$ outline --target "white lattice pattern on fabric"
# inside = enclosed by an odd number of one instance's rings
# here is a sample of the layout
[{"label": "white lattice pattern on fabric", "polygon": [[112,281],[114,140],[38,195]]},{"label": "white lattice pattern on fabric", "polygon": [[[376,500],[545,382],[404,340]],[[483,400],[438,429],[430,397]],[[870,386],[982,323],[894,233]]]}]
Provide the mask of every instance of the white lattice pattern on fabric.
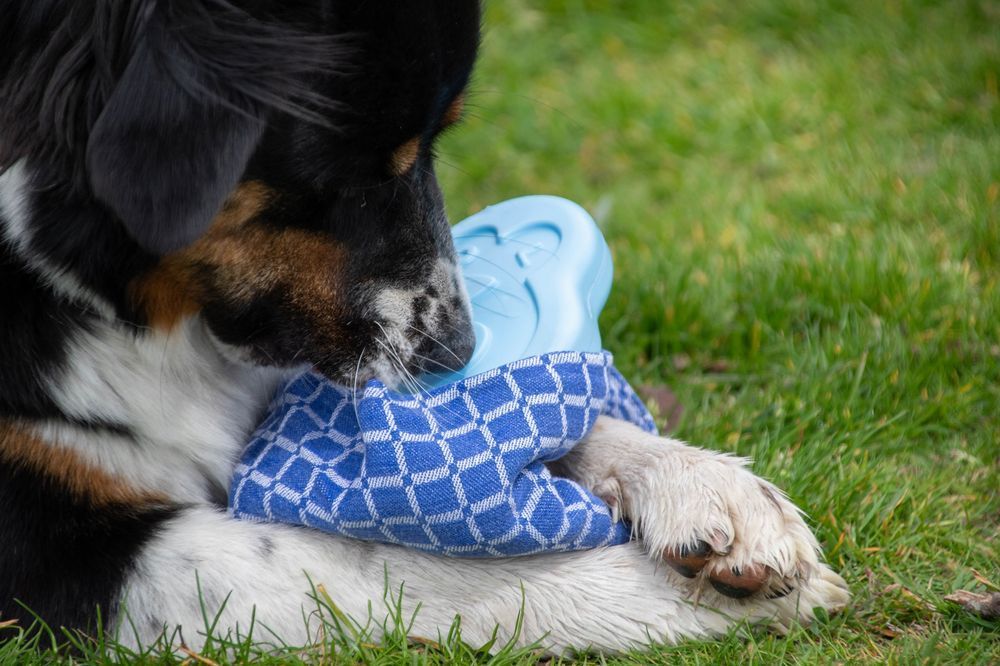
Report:
[{"label": "white lattice pattern on fabric", "polygon": [[576,550],[628,541],[628,526],[612,522],[607,505],[573,481],[552,476],[543,463],[559,458],[588,433],[599,413],[622,418],[655,432],[655,425],[644,405],[612,365],[609,353],[560,352],[528,358],[420,395],[400,394],[373,380],[357,395],[311,371],[294,379],[275,397],[268,416],[254,435],[236,471],[231,489],[230,510],[238,518],[301,524],[360,539],[387,542],[453,556],[514,556],[549,551]]}]

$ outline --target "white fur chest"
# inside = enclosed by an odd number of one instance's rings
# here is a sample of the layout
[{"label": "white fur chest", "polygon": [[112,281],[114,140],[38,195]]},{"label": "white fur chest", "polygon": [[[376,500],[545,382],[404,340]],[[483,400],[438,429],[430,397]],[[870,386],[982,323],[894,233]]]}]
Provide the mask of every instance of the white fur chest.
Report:
[{"label": "white fur chest", "polygon": [[118,323],[101,322],[90,331],[80,331],[69,344],[64,368],[49,379],[49,392],[63,413],[81,420],[120,424],[130,435],[110,433],[51,423],[43,426],[41,433],[50,444],[70,447],[86,461],[134,486],[182,502],[209,500],[222,489],[227,489],[235,461],[284,372],[252,367],[227,359],[198,316],[184,320],[169,332],[133,332]]}]

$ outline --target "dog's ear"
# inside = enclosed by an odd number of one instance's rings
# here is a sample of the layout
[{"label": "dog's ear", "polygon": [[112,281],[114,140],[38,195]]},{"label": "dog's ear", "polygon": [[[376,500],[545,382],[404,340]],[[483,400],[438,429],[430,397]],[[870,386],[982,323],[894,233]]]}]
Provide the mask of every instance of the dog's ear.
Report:
[{"label": "dog's ear", "polygon": [[180,248],[200,237],[237,183],[263,131],[264,121],[249,103],[238,104],[212,92],[193,94],[191,83],[200,84],[199,64],[181,49],[171,47],[160,25],[148,24],[145,36],[138,40],[128,64],[91,130],[86,152],[87,175],[94,195],[112,209],[141,247],[160,255]]},{"label": "dog's ear", "polygon": [[[316,81],[337,75],[352,50],[319,15],[319,3],[294,3],[295,24],[241,8],[269,3],[234,3],[229,0],[35,0],[23,2],[0,1],[0,128],[0,171],[26,157],[49,165],[51,171],[69,179],[75,191],[91,192],[113,211],[143,248],[165,254],[189,242],[202,233],[237,182],[261,136],[269,113],[283,113],[311,123],[330,126],[334,102],[317,91]],[[281,15],[282,3],[272,3]]]}]

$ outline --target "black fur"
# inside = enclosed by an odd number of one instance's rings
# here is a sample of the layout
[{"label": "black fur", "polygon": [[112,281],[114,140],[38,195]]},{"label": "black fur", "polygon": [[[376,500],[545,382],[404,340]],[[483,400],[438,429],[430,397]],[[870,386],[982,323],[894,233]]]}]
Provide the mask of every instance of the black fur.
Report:
[{"label": "black fur", "polygon": [[43,381],[63,363],[67,341],[77,330],[87,325],[88,314],[78,305],[59,300],[36,278],[27,271],[22,260],[16,256],[11,248],[0,242],[0,310],[3,314],[0,329],[0,367],[2,374],[0,385],[0,417],[45,418],[63,416],[48,394]]},{"label": "black fur", "polygon": [[[178,249],[199,237],[239,179],[264,130],[267,111],[281,108],[314,121],[324,116],[289,103],[301,98],[313,103],[323,99],[303,86],[303,77],[332,67],[336,62],[335,42],[250,19],[226,3],[191,0],[186,2],[146,3],[148,15],[129,61],[91,129],[86,154],[86,168],[94,194],[113,209],[141,245],[158,253]],[[142,182],[142,187],[122,186]]]},{"label": "black fur", "polygon": [[[34,180],[32,248],[56,266],[64,267],[115,307],[118,317],[140,326],[146,323],[127,292],[131,281],[154,266],[160,256],[198,237],[238,180],[258,180],[282,192],[282,202],[262,222],[279,228],[293,226],[320,232],[349,248],[351,283],[364,286],[351,295],[355,311],[345,318],[358,323],[372,319],[365,308],[373,287],[413,284],[426,274],[428,256],[450,256],[453,251],[430,151],[446,108],[467,85],[478,42],[478,6],[467,0],[431,2],[291,2],[203,0],[98,0],[89,4],[54,0],[0,1],[0,38],[10,45],[0,53],[0,168],[26,160]],[[207,317],[225,327],[226,341],[248,344],[255,356],[283,361],[311,351],[283,342],[301,328],[292,312],[275,312],[266,330],[232,325],[235,318],[249,321],[276,296],[262,293],[260,304],[248,307],[227,297],[216,298]],[[422,142],[415,167],[399,177],[385,172],[392,150],[416,135]],[[352,344],[343,346],[324,369],[335,375],[348,372],[372,332],[359,325]],[[472,349],[468,333],[448,341],[461,357]],[[430,348],[432,366],[452,355]],[[468,322],[458,322],[457,331],[468,331]],[[311,350],[328,359],[331,350]]]},{"label": "black fur", "polygon": [[[106,618],[116,610],[118,593],[138,551],[156,532],[159,525],[176,511],[169,507],[135,507],[124,505],[94,507],[75,497],[46,477],[0,459],[0,531],[4,545],[0,550],[0,619],[18,618],[23,627],[30,627],[37,614],[55,631],[62,627],[94,631],[99,610]],[[0,643],[6,637],[0,633]]]},{"label": "black fur", "polygon": [[47,161],[47,173],[59,168],[80,189],[86,189],[111,208],[142,247],[160,253],[175,249],[197,238],[234,186],[263,131],[267,113],[276,109],[318,122],[325,117],[313,108],[326,102],[306,84],[306,77],[335,68],[338,51],[336,40],[301,32],[286,24],[265,22],[222,0],[121,1],[109,0],[82,3],[39,1],[0,3],[7,56],[1,57],[0,114],[0,166],[26,156]]},{"label": "black fur", "polygon": [[[465,0],[359,2],[331,0],[0,0],[0,171],[19,165],[29,181],[21,207],[31,233],[27,248],[0,240],[0,420],[29,425],[46,419],[96,434],[130,437],[130,424],[62,413],[46,388],[66,363],[70,342],[104,316],[88,300],[57,293],[38,275],[32,261],[60,268],[112,309],[117,324],[145,336],[149,317],[131,293],[137,280],[155,270],[166,254],[189,244],[201,234],[239,182],[256,181],[274,193],[274,199],[252,224],[271,230],[305,230],[341,248],[348,259],[340,277],[347,287],[337,339],[304,318],[282,284],[240,300],[218,286],[218,267],[199,265],[196,286],[205,297],[202,313],[216,337],[247,349],[260,363],[312,362],[335,378],[348,378],[379,328],[370,300],[379,288],[420,285],[436,259],[455,257],[432,162],[432,145],[448,108],[467,86],[478,43],[479,4]],[[92,628],[97,606],[108,616],[136,554],[175,509],[156,506],[95,505],[0,453],[0,619],[25,616],[18,599],[55,626]],[[447,324],[447,341],[460,358],[471,353],[471,326],[457,299],[443,297],[435,315]],[[421,144],[414,167],[401,174],[387,168],[394,149],[417,136]],[[452,354],[424,340],[412,371],[453,363]],[[417,316],[432,317],[432,309],[422,300]]]}]

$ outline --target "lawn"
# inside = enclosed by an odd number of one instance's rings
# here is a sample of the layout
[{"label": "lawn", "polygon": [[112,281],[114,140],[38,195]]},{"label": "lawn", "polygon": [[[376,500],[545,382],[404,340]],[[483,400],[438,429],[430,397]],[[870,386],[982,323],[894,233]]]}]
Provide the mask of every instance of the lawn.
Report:
[{"label": "lawn", "polygon": [[1000,662],[1000,626],[975,618],[942,598],[957,589],[985,591],[1000,584],[1000,2],[952,2],[772,0],[668,3],[661,0],[505,2],[492,2],[470,119],[444,145],[441,169],[453,216],[460,217],[492,201],[523,193],[552,192],[576,199],[596,215],[613,247],[617,279],[602,321],[605,343],[633,383],[668,384],[686,407],[678,437],[753,458],[755,471],[779,483],[807,511],[832,563],[845,574],[855,596],[848,613],[783,640],[763,634],[635,654],[623,663],[670,659],[671,663],[774,662]]},{"label": "lawn", "polygon": [[[613,249],[617,280],[602,319],[605,343],[633,383],[670,386],[686,409],[675,435],[701,445],[750,456],[756,471],[778,483],[807,511],[831,562],[848,580],[855,598],[845,613],[782,638],[757,630],[715,642],[649,648],[607,663],[1000,663],[1000,627],[942,599],[954,590],[1000,590],[1000,73],[1000,1],[752,0],[747,2],[638,0],[493,0],[488,9],[483,50],[465,123],[441,144],[439,170],[452,218],[458,219],[494,201],[529,193],[554,193],[579,201],[597,217]],[[442,647],[409,645],[399,632],[381,646],[337,638],[346,663],[472,662],[484,655],[451,640]],[[12,645],[0,649],[0,660],[26,662],[33,653]],[[499,654],[496,663],[534,662],[532,652]],[[310,663],[335,659],[329,648],[298,655]],[[203,657],[228,661],[220,650]]]}]

